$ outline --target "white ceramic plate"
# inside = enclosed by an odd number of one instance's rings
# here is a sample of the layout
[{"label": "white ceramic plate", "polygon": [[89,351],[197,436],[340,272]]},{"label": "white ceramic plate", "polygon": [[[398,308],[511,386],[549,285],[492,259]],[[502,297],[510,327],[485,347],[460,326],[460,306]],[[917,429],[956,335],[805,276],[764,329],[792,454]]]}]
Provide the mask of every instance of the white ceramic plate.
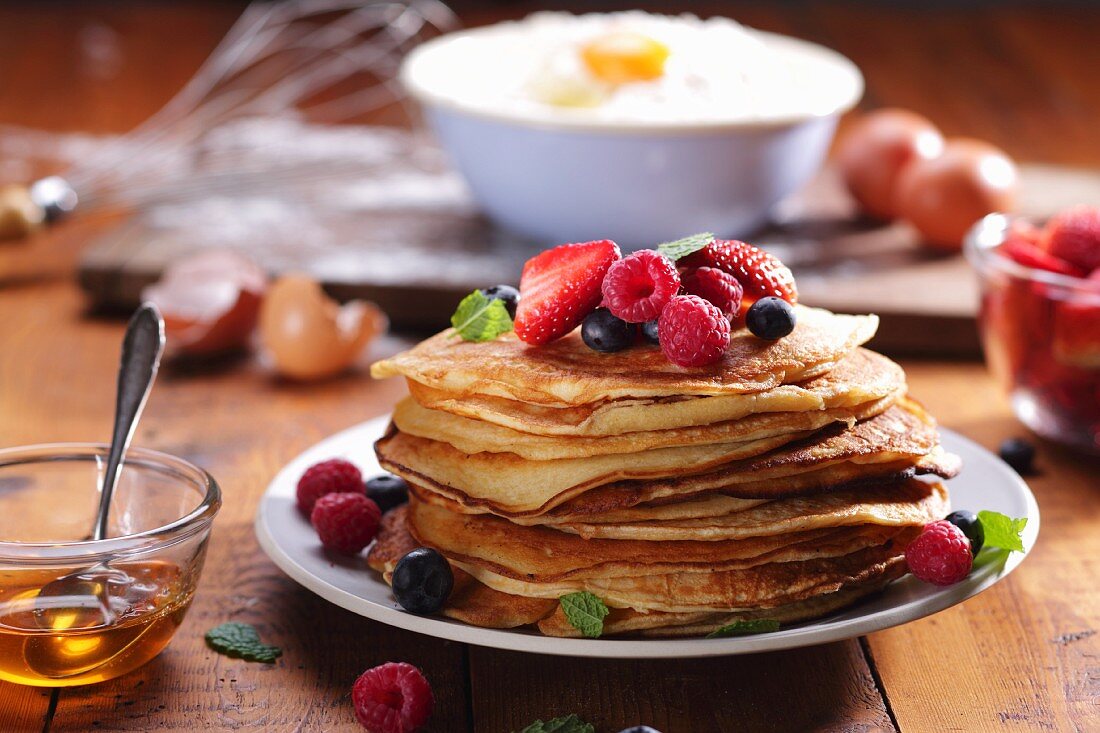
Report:
[{"label": "white ceramic plate", "polygon": [[[759,635],[712,639],[566,639],[546,637],[534,632],[484,629],[438,617],[417,616],[400,610],[382,578],[367,566],[364,558],[343,558],[324,553],[309,523],[295,508],[295,489],[298,478],[309,465],[333,457],[345,457],[360,466],[366,477],[380,472],[371,445],[384,432],[389,418],[380,418],[359,425],[325,439],[290,462],[271,482],[261,501],[254,526],[262,548],[281,569],[305,587],[341,607],[386,624],[445,639],[502,649],[558,655],[619,658],[703,657],[802,647],[855,637],[922,618],[960,603],[993,585],[1018,566],[1026,554],[984,551],[967,580],[947,588],[937,588],[908,576],[890,585],[883,593],[834,615]],[[1015,517],[1028,517],[1023,544],[1030,551],[1039,531],[1039,510],[1031,491],[1013,470],[979,445],[949,430],[942,430],[944,448],[963,457],[963,473],[949,483],[954,508],[975,510],[990,509]]]}]

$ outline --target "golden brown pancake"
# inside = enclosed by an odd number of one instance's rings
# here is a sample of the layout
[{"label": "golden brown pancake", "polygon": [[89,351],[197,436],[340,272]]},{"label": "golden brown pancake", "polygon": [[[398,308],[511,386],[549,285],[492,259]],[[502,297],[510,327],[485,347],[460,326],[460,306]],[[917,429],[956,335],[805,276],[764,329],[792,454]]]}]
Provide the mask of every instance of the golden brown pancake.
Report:
[{"label": "golden brown pancake", "polygon": [[823,528],[768,536],[716,541],[651,541],[590,539],[544,527],[521,527],[496,516],[456,514],[436,505],[424,504],[411,496],[407,516],[408,530],[420,544],[434,548],[480,580],[482,570],[515,580],[535,582],[544,585],[564,580],[627,577],[687,571],[703,572],[726,568],[746,568],[761,564],[842,555],[864,547],[883,544],[899,533],[897,528],[868,525]]},{"label": "golden brown pancake", "polygon": [[799,382],[821,374],[874,335],[879,321],[875,316],[836,315],[824,310],[796,306],[798,324],[792,333],[779,341],[763,341],[742,328],[732,334],[730,347],[720,361],[710,366],[686,369],[672,364],[656,346],[642,346],[616,353],[600,354],[584,345],[578,330],[552,343],[536,347],[527,346],[512,333],[487,342],[465,342],[450,328],[418,344],[412,349],[372,365],[372,376],[379,378],[402,375],[423,385],[458,396],[489,395],[537,404],[557,406],[584,405],[619,398],[758,393],[788,383]]},{"label": "golden brown pancake", "polygon": [[770,562],[745,568],[695,572],[679,572],[642,576],[580,579],[576,578],[550,583],[539,583],[513,579],[461,562],[456,563],[484,584],[504,593],[529,597],[556,598],[569,593],[586,591],[595,594],[608,606],[646,611],[681,612],[707,611],[718,612],[767,608],[788,604],[837,591],[848,585],[858,585],[880,579],[897,562],[904,562],[903,550],[919,530],[911,528],[896,533],[895,541],[869,546],[844,555],[821,557],[789,562]]},{"label": "golden brown pancake", "polygon": [[[450,618],[486,628],[514,628],[536,623],[559,607],[559,603],[552,599],[529,598],[501,593],[484,585],[453,564],[454,586],[441,613]],[[401,557],[420,546],[408,531],[405,520],[407,507],[401,505],[384,515],[377,537],[368,554],[368,564],[382,575],[388,584],[392,582],[392,571]]]},{"label": "golden brown pancake", "polygon": [[[907,461],[911,466],[935,449],[939,440],[932,419],[915,403],[905,400],[885,412],[850,429],[828,429],[808,437],[804,435],[782,436],[748,443],[650,450],[643,453],[550,461],[530,461],[509,453],[484,453],[468,455],[444,443],[417,438],[394,430],[375,444],[380,463],[386,470],[456,501],[474,511],[487,511],[504,516],[539,515],[603,485],[631,481],[617,490],[630,494],[640,489],[646,493],[637,503],[716,490],[743,498],[778,498],[787,478],[839,463],[869,465]],[[757,491],[774,491],[772,495],[759,496],[738,494],[737,483],[752,482]],[[801,437],[806,439],[787,448],[770,450]]]},{"label": "golden brown pancake", "polygon": [[865,349],[856,349],[825,374],[798,384],[785,384],[760,393],[710,396],[674,396],[655,398],[623,398],[584,405],[554,407],[477,394],[461,395],[438,390],[410,380],[409,389],[414,399],[422,406],[530,434],[591,437],[709,425],[737,420],[754,414],[788,412],[810,412],[863,405],[895,394],[905,386],[904,374],[899,366],[885,357]]},{"label": "golden brown pancake", "polygon": [[598,437],[568,437],[532,435],[492,424],[422,407],[411,398],[403,399],[393,412],[393,423],[402,433],[446,443],[464,453],[512,453],[526,459],[538,461],[590,457],[598,455],[635,453],[652,449],[712,445],[722,443],[743,443],[797,433],[813,431],[838,422],[848,426],[882,413],[902,397],[903,387],[898,393],[860,406],[801,412],[756,414],[737,420],[703,426]]}]

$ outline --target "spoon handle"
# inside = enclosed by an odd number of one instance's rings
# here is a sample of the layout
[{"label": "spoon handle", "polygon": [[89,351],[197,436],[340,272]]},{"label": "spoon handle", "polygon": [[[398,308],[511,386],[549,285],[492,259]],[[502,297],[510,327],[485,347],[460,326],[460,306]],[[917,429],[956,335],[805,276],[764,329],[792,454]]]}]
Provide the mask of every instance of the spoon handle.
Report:
[{"label": "spoon handle", "polygon": [[139,308],[129,322],[122,347],[116,402],[116,410],[111,443],[100,495],[100,501],[93,538],[98,540],[106,537],[109,511],[112,497],[118,482],[123,459],[136,428],[137,421],[146,402],[156,375],[165,343],[164,322],[158,309],[152,303],[146,303]]}]

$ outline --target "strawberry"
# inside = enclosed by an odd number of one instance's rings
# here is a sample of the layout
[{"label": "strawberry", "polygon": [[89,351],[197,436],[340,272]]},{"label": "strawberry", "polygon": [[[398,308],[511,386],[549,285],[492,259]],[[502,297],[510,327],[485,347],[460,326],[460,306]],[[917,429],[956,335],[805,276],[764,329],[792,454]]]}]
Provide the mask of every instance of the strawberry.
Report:
[{"label": "strawberry", "polygon": [[1009,238],[1000,247],[998,251],[1023,266],[1075,277],[1082,277],[1085,273],[1075,265],[1060,258],[1024,239],[1016,238]]},{"label": "strawberry", "polygon": [[1042,246],[1050,254],[1068,262],[1087,273],[1100,267],[1100,207],[1086,206],[1076,206],[1063,211],[1048,222],[1042,238]]},{"label": "strawberry", "polygon": [[1100,270],[1096,270],[1088,279],[1086,285],[1090,292],[1075,294],[1072,299],[1055,301],[1052,333],[1054,358],[1063,364],[1088,369],[1100,369]]},{"label": "strawberry", "polygon": [[585,317],[599,305],[602,297],[601,287],[605,276],[611,265],[621,257],[618,245],[608,239],[583,243],[564,244],[543,252],[527,261],[522,272],[520,286],[521,297],[513,327],[520,340],[532,345],[544,344],[566,335],[582,322]]},{"label": "strawberry", "polygon": [[752,245],[736,240],[716,240],[702,249],[679,260],[677,264],[682,267],[714,267],[733,275],[743,286],[743,295],[739,316],[743,317],[749,306],[758,299],[771,296],[778,297],[792,304],[797,303],[797,291],[793,274],[782,262],[772,255]]}]

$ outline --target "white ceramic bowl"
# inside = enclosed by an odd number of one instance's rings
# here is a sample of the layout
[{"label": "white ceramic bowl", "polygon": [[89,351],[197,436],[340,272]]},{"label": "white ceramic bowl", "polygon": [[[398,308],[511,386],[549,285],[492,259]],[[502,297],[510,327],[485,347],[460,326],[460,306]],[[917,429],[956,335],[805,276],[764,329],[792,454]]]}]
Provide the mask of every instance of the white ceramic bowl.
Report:
[{"label": "white ceramic bowl", "polygon": [[627,247],[648,246],[699,231],[712,231],[721,236],[744,236],[764,223],[773,205],[805,184],[820,167],[832,139],[839,116],[857,103],[863,92],[863,77],[851,61],[826,48],[788,37],[748,30],[771,50],[798,66],[798,73],[822,81],[804,110],[788,108],[769,116],[730,115],[728,119],[628,120],[521,109],[486,106],[482,100],[464,98],[451,81],[471,49],[493,35],[498,25],[446,35],[418,47],[404,62],[400,80],[422,107],[428,121],[484,210],[506,228],[548,244],[608,237]]}]

